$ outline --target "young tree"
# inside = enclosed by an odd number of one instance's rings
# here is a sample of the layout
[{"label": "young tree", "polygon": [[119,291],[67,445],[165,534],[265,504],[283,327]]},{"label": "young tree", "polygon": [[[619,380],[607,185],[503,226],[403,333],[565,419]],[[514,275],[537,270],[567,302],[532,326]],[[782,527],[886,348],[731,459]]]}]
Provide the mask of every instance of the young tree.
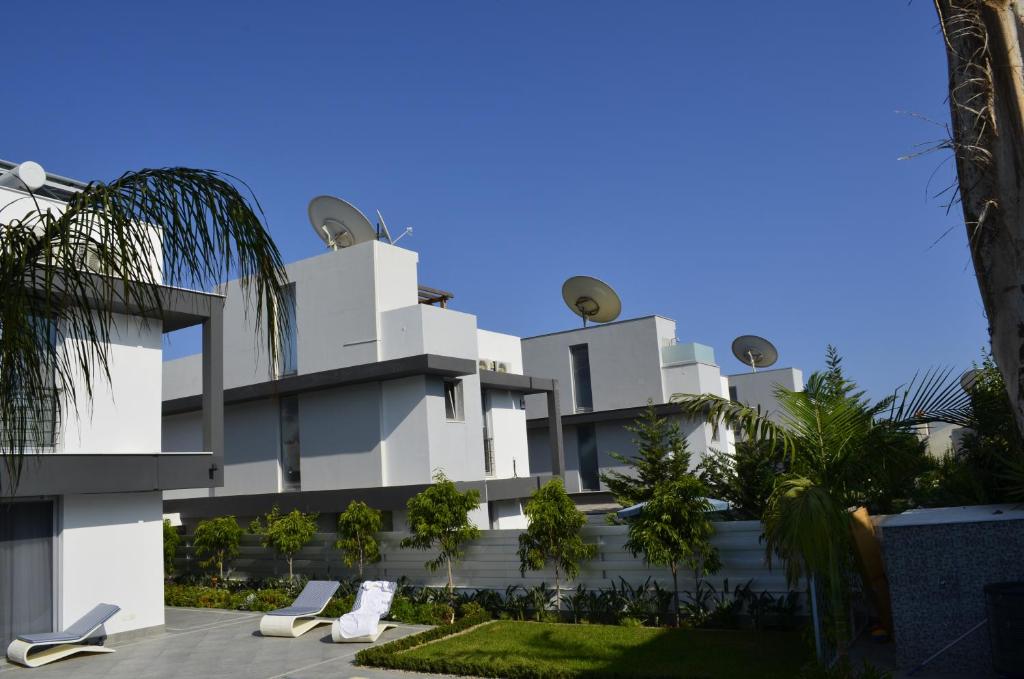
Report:
[{"label": "young tree", "polygon": [[181,540],[180,536],[177,530],[168,519],[163,519],[163,544],[164,558],[165,576],[170,576],[174,570],[174,560],[176,556],[176,552]]},{"label": "young tree", "polygon": [[294,579],[293,565],[294,555],[311,541],[316,534],[318,513],[305,514],[296,509],[284,515],[280,514],[278,507],[275,503],[271,512],[265,515],[262,520],[258,518],[253,520],[250,525],[250,532],[261,536],[261,544],[265,547],[272,549],[279,555],[284,557],[287,563],[289,579]]},{"label": "young tree", "polygon": [[336,548],[342,551],[344,564],[350,567],[357,565],[359,577],[362,578],[364,564],[380,562],[381,556],[376,535],[381,530],[381,512],[361,501],[353,500],[338,518],[338,539],[335,544]]},{"label": "young tree", "polygon": [[626,547],[635,556],[643,554],[646,561],[653,565],[668,566],[672,575],[674,592],[674,622],[678,626],[679,598],[678,574],[680,566],[685,566],[694,571],[697,578],[716,572],[720,567],[717,549],[709,542],[714,531],[707,514],[712,508],[704,496],[706,492],[704,485],[692,475],[658,483],[638,516],[630,519]]},{"label": "young tree", "polygon": [[584,543],[578,531],[586,524],[586,516],[576,508],[575,504],[565,491],[560,478],[554,478],[533,493],[524,510],[529,522],[527,530],[520,534],[518,555],[521,563],[521,574],[528,570],[541,570],[549,563],[553,566],[555,581],[555,609],[560,609],[560,576],[563,572],[569,580],[579,575],[579,562],[594,558],[597,546]]},{"label": "young tree", "polygon": [[220,581],[223,582],[225,563],[239,555],[239,544],[243,532],[233,515],[200,521],[193,537],[193,545],[196,555],[202,559],[199,564],[205,568],[216,566],[219,572]]},{"label": "young tree", "polygon": [[437,549],[437,557],[425,563],[425,567],[432,572],[444,565],[447,570],[447,587],[450,597],[453,592],[453,564],[464,556],[463,544],[478,538],[481,531],[469,521],[469,512],[478,507],[480,503],[479,491],[472,489],[460,494],[453,482],[448,479],[443,472],[437,471],[434,476],[435,483],[407,501],[409,527],[412,534],[401,541],[400,547],[424,550]]},{"label": "young tree", "polygon": [[[262,223],[259,205],[245,197],[228,176],[218,172],[178,167],[129,172],[109,183],[93,182],[69,197],[65,209],[55,210],[33,196],[7,205],[0,226],[0,380],[0,481],[5,493],[15,494],[25,450],[52,440],[54,426],[62,421],[62,409],[90,401],[97,381],[110,380],[111,335],[116,315],[126,308],[147,310],[147,315],[160,317],[165,306],[163,285],[208,290],[236,273],[255,311],[255,327],[262,328],[262,318],[275,316],[286,280],[280,254]],[[275,357],[277,348],[267,332],[268,350]],[[66,350],[65,338],[73,338],[74,350]]]},{"label": "young tree", "polygon": [[637,457],[628,457],[612,452],[611,457],[631,468],[631,473],[610,472],[602,475],[602,480],[621,505],[629,506],[648,500],[651,496],[656,485],[661,482],[688,476],[690,456],[685,438],[682,436],[678,422],[658,416],[653,404],[649,404],[644,413],[626,429],[635,435],[634,443],[637,449]]}]

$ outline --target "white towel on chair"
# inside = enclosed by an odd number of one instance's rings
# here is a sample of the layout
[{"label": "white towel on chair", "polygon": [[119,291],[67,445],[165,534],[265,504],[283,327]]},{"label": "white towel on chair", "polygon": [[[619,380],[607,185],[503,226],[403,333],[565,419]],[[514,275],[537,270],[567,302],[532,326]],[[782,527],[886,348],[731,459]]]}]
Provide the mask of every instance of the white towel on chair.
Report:
[{"label": "white towel on chair", "polygon": [[339,622],[339,628],[343,638],[352,638],[364,636],[375,633],[381,617],[387,614],[390,608],[396,588],[396,583],[383,581],[367,581],[361,585],[352,611],[342,616]]}]

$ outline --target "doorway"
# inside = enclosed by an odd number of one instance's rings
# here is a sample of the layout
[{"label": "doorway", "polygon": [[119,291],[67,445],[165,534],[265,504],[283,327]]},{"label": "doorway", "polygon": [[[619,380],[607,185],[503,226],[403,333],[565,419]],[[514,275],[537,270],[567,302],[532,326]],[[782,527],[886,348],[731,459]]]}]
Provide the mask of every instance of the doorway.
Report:
[{"label": "doorway", "polygon": [[0,502],[0,575],[0,639],[5,645],[19,634],[49,631],[54,627],[54,588],[53,568],[54,564],[54,503],[50,501],[26,501],[22,502]]}]

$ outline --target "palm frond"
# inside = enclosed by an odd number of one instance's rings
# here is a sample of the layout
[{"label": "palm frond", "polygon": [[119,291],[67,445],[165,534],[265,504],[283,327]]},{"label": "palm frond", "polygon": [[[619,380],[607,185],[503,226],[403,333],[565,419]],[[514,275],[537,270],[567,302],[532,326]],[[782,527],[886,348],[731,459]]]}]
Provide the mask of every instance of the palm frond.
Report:
[{"label": "palm frond", "polygon": [[[94,182],[72,196],[63,210],[50,209],[30,195],[24,216],[0,224],[0,429],[0,452],[8,485],[16,488],[25,451],[47,445],[43,422],[62,420],[62,409],[91,401],[96,380],[109,378],[109,344],[124,309],[137,309],[159,318],[162,314],[161,285],[207,290],[237,275],[247,303],[246,312],[255,311],[255,327],[261,332],[264,318],[275,318],[285,280],[281,256],[262,223],[262,211],[254,198],[251,203],[227,174],[188,168],[166,168],[127,173],[110,183]],[[273,359],[278,348],[269,333],[265,334],[267,350]]]},{"label": "palm frond", "polygon": [[764,517],[765,540],[769,563],[773,555],[780,557],[785,563],[787,579],[792,586],[803,576],[813,574],[827,579],[841,555],[845,554],[849,540],[849,513],[827,489],[804,477],[790,477],[779,482],[768,500]]},{"label": "palm frond", "polygon": [[950,368],[930,369],[922,374],[915,374],[908,384],[897,389],[893,395],[885,419],[888,426],[905,429],[915,425],[933,422],[943,422],[966,427],[970,427],[973,419],[970,394],[963,389],[959,380],[961,373]]},{"label": "palm frond", "polygon": [[763,442],[773,449],[777,449],[787,456],[793,456],[797,444],[791,433],[768,417],[760,408],[753,408],[713,394],[672,394],[671,402],[677,404],[683,413],[717,427],[724,424],[741,433],[749,439]]}]

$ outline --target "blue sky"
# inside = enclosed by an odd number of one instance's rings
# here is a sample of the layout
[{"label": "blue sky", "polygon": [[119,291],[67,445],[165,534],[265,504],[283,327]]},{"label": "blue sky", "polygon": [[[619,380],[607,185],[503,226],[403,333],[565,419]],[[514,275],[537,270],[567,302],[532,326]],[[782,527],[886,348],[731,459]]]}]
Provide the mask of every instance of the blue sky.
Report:
[{"label": "blue sky", "polygon": [[[947,121],[945,58],[931,3],[866,0],[855,5],[817,2],[755,3],[215,2],[137,3],[15,3],[5,8],[6,100],[0,158],[37,160],[53,172],[83,179],[110,179],[130,168],[182,165],[222,169],[245,179],[257,193],[286,262],[322,251],[305,218],[306,202],[317,193],[339,194],[371,214],[379,207],[395,232],[410,224],[416,232],[402,244],[420,252],[420,282],[456,292],[455,308],[477,314],[481,327],[527,336],[575,326],[559,295],[561,280],[575,274],[597,275],[619,289],[625,318],[657,313],[677,319],[679,339],[711,344],[724,371],[739,371],[728,345],[736,334],[761,333],[780,347],[780,365],[819,368],[827,342],[838,344],[851,374],[878,397],[932,364],[968,367],[988,338],[958,208],[947,214],[937,193],[954,179],[947,155],[896,160],[944,136]],[[168,355],[192,352],[188,341],[176,341]]]}]

